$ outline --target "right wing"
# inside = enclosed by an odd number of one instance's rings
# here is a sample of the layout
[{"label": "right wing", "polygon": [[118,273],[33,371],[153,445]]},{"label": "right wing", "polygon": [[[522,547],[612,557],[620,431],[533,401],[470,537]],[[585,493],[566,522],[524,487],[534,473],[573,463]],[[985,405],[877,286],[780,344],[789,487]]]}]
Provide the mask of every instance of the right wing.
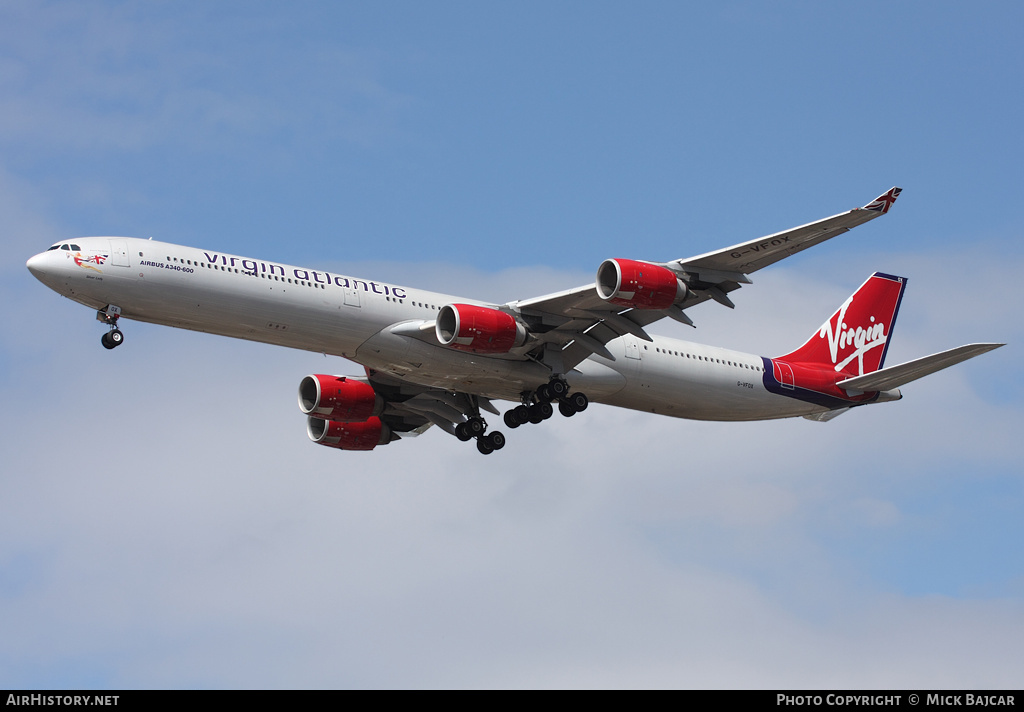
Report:
[{"label": "right wing", "polygon": [[[592,284],[536,298],[508,303],[505,308],[526,322],[534,339],[522,352],[564,373],[594,353],[611,359],[605,344],[628,333],[650,342],[643,327],[667,316],[688,325],[694,325],[684,310],[711,299],[731,308],[735,306],[727,294],[750,282],[749,274],[838,235],[886,213],[900,194],[901,188],[894,187],[867,205],[818,221],[712,252],[662,263],[648,263],[671,270],[687,288],[686,300],[663,309],[623,308],[601,298]],[[541,341],[542,351],[537,353],[537,341]]]}]

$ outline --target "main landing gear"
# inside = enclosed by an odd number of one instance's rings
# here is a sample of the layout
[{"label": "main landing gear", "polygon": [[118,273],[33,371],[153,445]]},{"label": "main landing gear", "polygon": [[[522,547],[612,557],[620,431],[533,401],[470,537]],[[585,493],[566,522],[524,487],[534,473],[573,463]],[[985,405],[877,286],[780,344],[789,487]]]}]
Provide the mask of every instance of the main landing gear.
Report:
[{"label": "main landing gear", "polygon": [[537,424],[551,417],[554,411],[553,402],[557,400],[559,412],[567,418],[586,409],[590,403],[588,397],[582,392],[569,393],[569,387],[566,381],[560,376],[551,379],[547,384],[543,384],[532,393],[523,393],[523,404],[505,412],[503,418],[506,426],[513,429],[527,423]]},{"label": "main landing gear", "polygon": [[108,350],[113,349],[122,344],[124,339],[123,333],[116,326],[117,322],[121,315],[121,311],[119,307],[113,305],[109,305],[104,309],[97,311],[97,320],[108,325],[111,329],[101,337],[101,344]]},{"label": "main landing gear", "polygon": [[504,435],[498,431],[486,433],[487,423],[481,416],[475,415],[456,426],[455,433],[459,440],[464,441],[476,438],[478,451],[483,454],[489,454],[504,447],[506,440]]}]

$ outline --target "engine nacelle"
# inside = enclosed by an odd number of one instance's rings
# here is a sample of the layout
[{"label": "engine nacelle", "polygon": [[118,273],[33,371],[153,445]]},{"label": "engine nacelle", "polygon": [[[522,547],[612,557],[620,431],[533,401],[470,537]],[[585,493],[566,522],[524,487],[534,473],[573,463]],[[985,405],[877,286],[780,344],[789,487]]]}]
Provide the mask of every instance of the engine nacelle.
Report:
[{"label": "engine nacelle", "polygon": [[305,377],[299,385],[298,400],[302,412],[312,417],[344,423],[353,423],[366,421],[372,416],[380,415],[384,408],[384,401],[368,383],[340,376],[318,374]]},{"label": "engine nacelle", "polygon": [[346,423],[323,419],[310,416],[307,420],[307,433],[310,439],[319,444],[344,450],[368,451],[374,449],[378,445],[387,444],[391,439],[391,430],[376,417],[370,417],[367,421]]},{"label": "engine nacelle", "polygon": [[664,309],[686,298],[687,288],[670,269],[653,264],[625,259],[609,259],[602,263],[597,271],[596,286],[598,295],[603,299],[613,304],[640,309]]},{"label": "engine nacelle", "polygon": [[437,316],[435,330],[438,341],[449,348],[477,353],[498,354],[508,352],[512,349],[525,343],[527,334],[525,327],[509,314],[492,308],[463,304],[450,304],[441,308]]}]

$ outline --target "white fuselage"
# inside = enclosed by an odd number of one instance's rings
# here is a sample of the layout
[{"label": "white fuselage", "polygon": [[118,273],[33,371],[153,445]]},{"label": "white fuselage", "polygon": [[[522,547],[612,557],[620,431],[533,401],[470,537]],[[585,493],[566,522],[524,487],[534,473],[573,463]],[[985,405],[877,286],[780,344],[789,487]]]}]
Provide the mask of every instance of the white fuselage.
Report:
[{"label": "white fuselage", "polygon": [[[420,337],[408,335],[419,324],[432,324],[442,306],[453,303],[485,304],[479,301],[341,275],[143,239],[94,237],[74,240],[80,251],[54,249],[32,257],[27,266],[47,287],[96,310],[115,304],[127,318],[340,356],[362,365],[420,385],[514,401],[550,378],[550,371],[539,363],[510,356],[479,355],[446,348],[433,339],[433,329],[422,329]],[[647,342],[628,335],[606,345],[615,360],[594,355],[565,375],[571,387],[585,392],[593,401],[671,416],[709,420],[758,420],[826,412],[826,407],[770,393],[763,383],[766,358],[664,337]],[[392,332],[398,323],[409,327]]]}]

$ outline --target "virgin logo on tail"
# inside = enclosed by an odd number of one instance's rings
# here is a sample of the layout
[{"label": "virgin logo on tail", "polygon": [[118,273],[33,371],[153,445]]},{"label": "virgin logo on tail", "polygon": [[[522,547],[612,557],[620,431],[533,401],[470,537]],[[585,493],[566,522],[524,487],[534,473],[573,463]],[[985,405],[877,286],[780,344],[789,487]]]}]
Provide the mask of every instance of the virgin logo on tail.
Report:
[{"label": "virgin logo on tail", "polygon": [[883,363],[889,337],[896,318],[907,279],[875,272],[822,326],[816,334],[797,350],[779,359],[783,361],[820,366],[830,366],[837,372],[848,372],[847,368],[856,360],[856,375],[862,375],[880,369]]},{"label": "virgin logo on tail", "polygon": [[[864,374],[864,356],[869,350],[885,345],[887,338],[884,323],[877,321],[873,315],[868,318],[870,322],[866,327],[859,325],[855,328],[849,327],[845,320],[847,311],[853,303],[854,297],[850,296],[844,303],[835,317],[835,327],[832,320],[827,321],[819,331],[819,336],[827,341],[832,362],[836,371],[842,371],[853,359],[858,358],[859,376]],[[854,351],[848,355],[842,361],[838,361],[840,352],[850,346],[855,346]]]}]

